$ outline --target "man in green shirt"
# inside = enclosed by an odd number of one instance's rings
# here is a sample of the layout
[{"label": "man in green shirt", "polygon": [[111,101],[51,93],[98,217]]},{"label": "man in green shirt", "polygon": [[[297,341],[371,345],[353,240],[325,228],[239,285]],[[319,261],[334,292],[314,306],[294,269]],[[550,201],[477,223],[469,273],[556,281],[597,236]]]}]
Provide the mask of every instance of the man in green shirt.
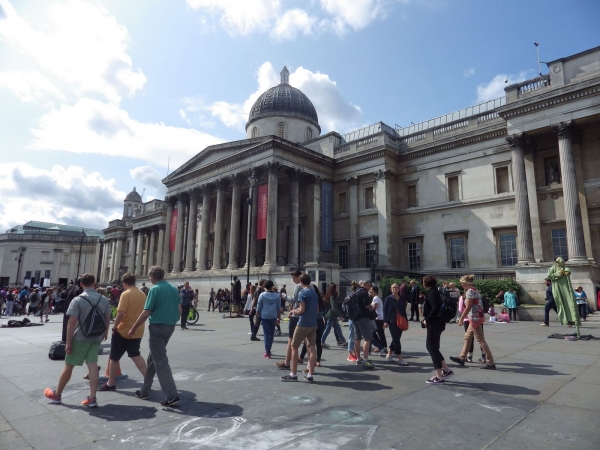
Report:
[{"label": "man in green shirt", "polygon": [[177,406],[180,401],[167,356],[166,347],[169,340],[181,315],[181,307],[179,294],[177,288],[164,280],[164,269],[159,266],[152,266],[149,271],[149,278],[153,286],[149,291],[143,311],[129,332],[129,336],[131,339],[137,328],[149,318],[149,348],[150,352],[147,359],[147,369],[142,388],[135,392],[135,396],[142,399],[148,399],[154,376],[157,375],[162,389],[167,398],[159,403],[164,406]]}]

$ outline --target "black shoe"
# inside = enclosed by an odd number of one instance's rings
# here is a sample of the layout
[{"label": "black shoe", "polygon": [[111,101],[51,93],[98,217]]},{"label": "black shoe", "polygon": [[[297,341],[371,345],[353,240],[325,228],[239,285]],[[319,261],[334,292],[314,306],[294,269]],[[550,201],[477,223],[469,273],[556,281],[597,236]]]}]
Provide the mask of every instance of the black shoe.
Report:
[{"label": "black shoe", "polygon": [[487,363],[486,364],[482,364],[480,367],[480,369],[495,370],[496,370],[496,368],[495,364],[491,364]]},{"label": "black shoe", "polygon": [[116,391],[116,385],[111,385],[113,386],[108,385],[108,381],[97,390],[104,391]]},{"label": "black shoe", "polygon": [[164,406],[169,407],[176,406],[180,404],[180,399],[178,395],[177,397],[176,397],[172,399],[168,399],[168,398],[161,401],[160,402],[161,405]]},{"label": "black shoe", "polygon": [[253,341],[260,341],[260,339],[256,337],[251,337],[250,340]]},{"label": "black shoe", "polygon": [[465,365],[465,361],[457,357],[450,356],[450,360],[456,363],[462,367]]},{"label": "black shoe", "polygon": [[306,381],[310,383],[314,383],[314,378],[311,376],[306,375],[305,377],[304,375],[304,379],[306,379]]},{"label": "black shoe", "polygon": [[280,377],[281,381],[286,382],[297,382],[298,380],[297,376],[292,376],[288,374],[289,375],[287,375]]},{"label": "black shoe", "polygon": [[143,400],[147,400],[149,397],[149,395],[146,395],[142,394],[141,390],[137,390],[134,395],[138,398]]},{"label": "black shoe", "polygon": [[407,320],[411,321],[414,321],[414,318],[412,317],[409,319]]}]

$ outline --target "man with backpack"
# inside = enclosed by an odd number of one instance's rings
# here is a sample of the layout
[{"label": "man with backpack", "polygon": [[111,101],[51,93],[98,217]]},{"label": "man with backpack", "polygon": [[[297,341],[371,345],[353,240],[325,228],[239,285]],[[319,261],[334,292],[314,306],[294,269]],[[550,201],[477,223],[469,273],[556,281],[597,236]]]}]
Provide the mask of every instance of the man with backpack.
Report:
[{"label": "man with backpack", "polygon": [[102,340],[106,340],[111,316],[111,312],[108,299],[95,291],[95,276],[86,272],[80,279],[83,287],[83,292],[72,300],[66,314],[69,318],[67,328],[65,353],[66,351],[65,365],[59,379],[57,389],[45,388],[44,395],[56,404],[61,403],[61,396],[64,389],[71,378],[74,366],[81,366],[85,361],[89,370],[90,395],[82,402],[82,406],[97,407],[96,394],[99,375],[97,366],[99,346]]}]

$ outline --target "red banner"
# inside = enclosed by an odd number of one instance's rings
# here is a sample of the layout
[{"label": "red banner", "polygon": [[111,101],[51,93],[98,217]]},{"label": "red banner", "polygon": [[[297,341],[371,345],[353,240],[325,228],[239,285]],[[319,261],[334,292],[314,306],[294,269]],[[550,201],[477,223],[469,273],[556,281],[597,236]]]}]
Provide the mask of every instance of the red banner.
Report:
[{"label": "red banner", "polygon": [[258,191],[257,224],[257,230],[256,239],[266,239],[267,220],[268,198],[268,184],[265,184],[258,186]]},{"label": "red banner", "polygon": [[170,231],[170,245],[169,247],[171,252],[174,252],[176,247],[176,234],[178,219],[178,209],[173,209],[171,224]]}]

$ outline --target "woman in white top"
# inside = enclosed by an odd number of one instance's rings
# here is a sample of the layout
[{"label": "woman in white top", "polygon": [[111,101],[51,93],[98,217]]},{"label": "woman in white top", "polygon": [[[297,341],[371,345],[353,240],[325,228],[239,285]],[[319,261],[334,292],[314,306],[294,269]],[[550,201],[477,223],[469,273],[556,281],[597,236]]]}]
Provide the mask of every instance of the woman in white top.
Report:
[{"label": "woman in white top", "polygon": [[369,293],[373,298],[372,303],[373,309],[377,314],[377,318],[375,319],[376,329],[373,334],[373,345],[379,347],[380,356],[384,356],[387,355],[387,343],[385,334],[384,329],[384,325],[383,302],[378,295],[379,291],[378,287],[374,286],[373,285]]}]

